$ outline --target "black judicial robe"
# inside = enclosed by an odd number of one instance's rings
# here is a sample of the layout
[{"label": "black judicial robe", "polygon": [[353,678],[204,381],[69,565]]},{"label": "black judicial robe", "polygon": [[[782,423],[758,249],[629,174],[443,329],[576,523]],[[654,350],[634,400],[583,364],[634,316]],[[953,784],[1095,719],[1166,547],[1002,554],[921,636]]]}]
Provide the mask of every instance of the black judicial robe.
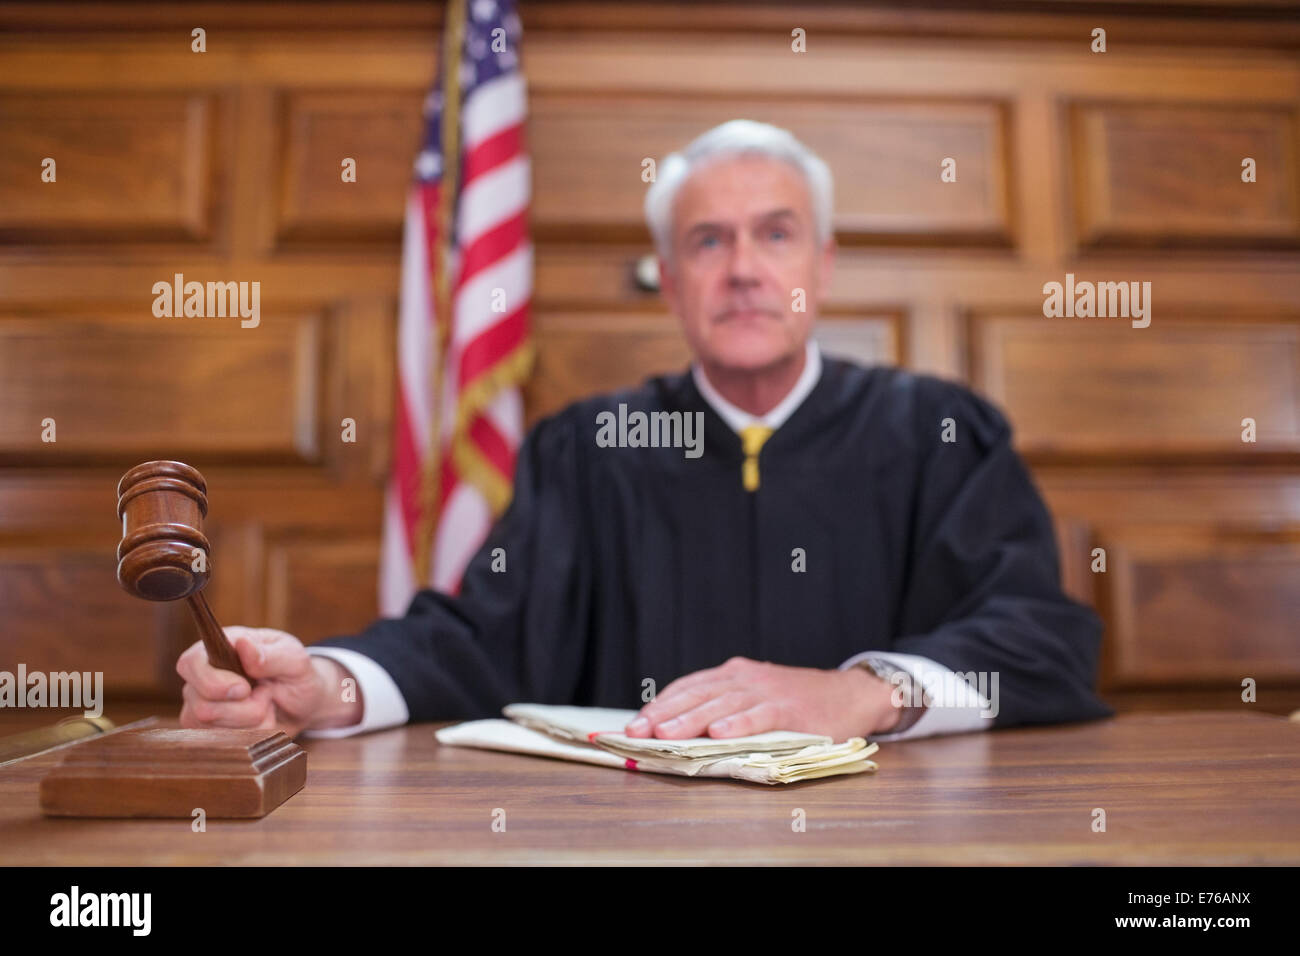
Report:
[{"label": "black judicial robe", "polygon": [[[742,656],[787,665],[830,669],[869,648],[922,655],[959,672],[999,671],[999,726],[1090,719],[1113,713],[1092,692],[1102,626],[1093,611],[1063,595],[1050,517],[1010,441],[1010,426],[995,408],[960,385],[887,367],[864,367],[828,357],[813,391],[761,449],[759,490],[743,489],[741,440],[703,399],[689,373],[652,378],[642,386],[581,401],[536,425],[520,447],[512,502],[468,567],[458,596],[420,590],[403,618],[379,620],[360,635],[319,642],[362,652],[386,669],[403,693],[413,721],[489,718],[513,701],[640,708],[645,678],[661,689],[677,677]],[[598,413],[626,410],[703,412],[703,455],[689,459],[681,448],[598,447]],[[941,441],[945,418],[954,419],[955,442]],[[492,571],[492,551],[505,551],[505,571]],[[795,549],[802,549],[806,570],[796,571]]]}]

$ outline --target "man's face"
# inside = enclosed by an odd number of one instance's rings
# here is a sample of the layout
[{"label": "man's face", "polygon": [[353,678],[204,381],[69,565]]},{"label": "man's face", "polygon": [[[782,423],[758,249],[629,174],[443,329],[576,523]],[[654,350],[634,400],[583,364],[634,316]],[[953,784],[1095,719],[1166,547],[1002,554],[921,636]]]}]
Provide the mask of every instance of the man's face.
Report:
[{"label": "man's face", "polygon": [[[683,331],[694,354],[705,364],[740,371],[759,371],[801,354],[832,274],[834,243],[817,244],[810,195],[802,174],[792,164],[756,155],[717,159],[696,170],[678,192],[673,209],[672,260],[660,263],[662,295],[683,323]],[[803,290],[803,311],[796,311],[796,290]]]}]

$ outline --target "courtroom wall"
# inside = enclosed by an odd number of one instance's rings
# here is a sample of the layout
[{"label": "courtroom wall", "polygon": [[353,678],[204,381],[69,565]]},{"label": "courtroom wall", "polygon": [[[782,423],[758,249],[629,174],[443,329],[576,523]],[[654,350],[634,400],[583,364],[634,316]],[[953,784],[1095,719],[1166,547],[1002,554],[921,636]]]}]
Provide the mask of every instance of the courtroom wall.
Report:
[{"label": "courtroom wall", "polygon": [[[525,3],[523,61],[530,88],[537,365],[524,397],[530,422],[579,396],[684,365],[687,351],[660,299],[635,278],[651,243],[641,220],[642,160],[662,156],[710,125],[739,115],[787,126],[826,158],[836,175],[839,264],[818,336],[829,353],[896,364],[968,383],[1003,407],[1056,519],[1067,588],[1106,619],[1103,695],[1119,707],[1234,706],[1244,677],[1259,681],[1261,706],[1280,712],[1300,704],[1300,18],[1268,5],[1210,4],[1193,20],[1122,2],[1060,16],[1046,3],[987,13],[889,6]],[[310,640],[362,628],[374,615],[383,481],[388,461],[403,200],[439,48],[436,4],[265,4],[160,11],[149,4],[16,4],[0,15],[0,661],[46,670],[103,670],[115,694],[176,696],[175,656],[196,637],[182,607],[130,599],[115,583],[115,480],[148,458],[181,458],[209,478],[214,572],[208,595],[221,622],[282,627]],[[261,321],[154,317],[152,286],[179,274],[187,280],[260,283]],[[1044,316],[1045,282],[1150,282],[1149,320]],[[43,158],[57,157],[57,183],[41,183]],[[341,183],[341,158],[356,159],[357,182]],[[206,53],[191,51],[191,27],[205,27]],[[357,442],[340,441],[341,419],[355,420]],[[791,50],[792,29],[806,30],[806,53]],[[1107,51],[1093,52],[1095,27],[1106,29]]]}]

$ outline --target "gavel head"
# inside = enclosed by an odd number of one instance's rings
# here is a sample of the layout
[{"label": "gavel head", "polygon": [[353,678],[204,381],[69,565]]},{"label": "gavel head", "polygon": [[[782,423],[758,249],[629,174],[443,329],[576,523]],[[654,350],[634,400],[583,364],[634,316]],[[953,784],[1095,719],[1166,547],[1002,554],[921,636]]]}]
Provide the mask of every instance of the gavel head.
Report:
[{"label": "gavel head", "polygon": [[169,601],[184,598],[200,590],[207,582],[210,545],[202,531],[202,522],[207,513],[206,482],[197,469],[176,461],[153,461],[138,465],[128,471],[119,481],[117,513],[123,524],[123,536],[117,551],[118,560],[117,577],[123,588],[137,597],[154,601]]}]

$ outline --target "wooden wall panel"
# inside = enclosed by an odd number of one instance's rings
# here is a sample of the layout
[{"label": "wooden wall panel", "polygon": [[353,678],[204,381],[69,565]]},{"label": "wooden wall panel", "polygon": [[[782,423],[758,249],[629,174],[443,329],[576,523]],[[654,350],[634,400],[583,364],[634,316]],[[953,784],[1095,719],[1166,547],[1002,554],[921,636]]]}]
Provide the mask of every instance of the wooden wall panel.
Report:
[{"label": "wooden wall panel", "polygon": [[1095,606],[1096,600],[1092,568],[1091,528],[1083,521],[1058,512],[1054,516],[1054,528],[1058,553],[1058,561],[1063,590],[1072,598],[1086,605]]},{"label": "wooden wall panel", "polygon": [[866,365],[880,364],[897,365],[908,363],[907,348],[906,317],[901,313],[884,313],[877,315],[843,315],[831,312],[822,314],[814,328],[814,337],[825,354],[847,359]]},{"label": "wooden wall panel", "polygon": [[[1163,313],[1155,293],[1151,326],[1134,329],[1126,319],[977,316],[971,322],[973,383],[1006,410],[1017,431],[1018,447],[1038,459],[1061,457],[1134,460],[1142,457],[1211,456],[1243,460],[1268,453],[1300,454],[1300,317],[1279,316],[1274,322],[1247,318],[1184,319]],[[1242,442],[1242,419],[1256,419],[1257,442]]]},{"label": "wooden wall panel", "polygon": [[[285,94],[281,101],[280,188],[278,241],[289,244],[382,241],[396,243],[400,235],[405,198],[423,129],[422,91],[359,92],[335,90]],[[344,182],[341,174],[344,157],[356,160],[356,182]]]},{"label": "wooden wall panel", "polygon": [[[182,455],[208,458],[315,461],[319,454],[320,378],[323,371],[321,317],[312,314],[280,316],[244,330],[238,318],[146,318],[147,307],[127,314],[92,313],[0,316],[0,381],[5,382],[5,400],[0,406],[0,459],[64,464],[104,457],[123,460]],[[56,442],[42,442],[42,420],[54,418]]]},{"label": "wooden wall panel", "polygon": [[147,691],[165,684],[178,652],[176,637],[190,633],[178,615],[179,605],[149,603],[129,596],[116,582],[115,541],[110,537],[113,524],[111,510],[105,522],[110,533],[91,540],[56,539],[36,545],[0,544],[0,605],[5,619],[0,644],[0,669],[11,671],[21,662],[31,671],[102,671],[107,692]]},{"label": "wooden wall panel", "polygon": [[[1300,113],[1293,107],[1261,109],[1249,103],[1213,106],[1183,104],[1143,105],[1076,103],[1070,107],[1076,240],[1090,246],[1179,245],[1233,243],[1262,246],[1279,244],[1300,245],[1300,174],[1297,163],[1297,134],[1300,129]],[[1244,158],[1256,161],[1256,182],[1247,183],[1242,180]]]},{"label": "wooden wall panel", "polygon": [[377,601],[378,567],[380,546],[378,537],[351,540],[337,537],[299,537],[273,537],[266,546],[266,626],[287,630],[307,642],[359,631],[378,617]]},{"label": "wooden wall panel", "polygon": [[537,343],[537,361],[524,393],[529,424],[559,410],[573,401],[594,393],[638,384],[646,378],[661,371],[685,368],[689,361],[689,353],[672,317],[654,314],[622,315],[613,323],[603,316],[564,314],[543,314],[534,317],[534,336]]},{"label": "wooden wall panel", "polygon": [[[218,94],[180,92],[156,94],[104,95],[93,90],[74,94],[0,94],[0,229],[0,243],[58,242],[104,238],[199,243],[212,237],[226,197],[220,194],[224,151],[218,140]],[[55,182],[41,181],[44,159],[54,159]]]},{"label": "wooden wall panel", "polygon": [[[1126,464],[1096,468],[1040,467],[1035,476],[1057,521],[1067,591],[1100,611],[1105,627],[1099,683],[1105,698],[1122,709],[1159,709],[1174,706],[1225,708],[1241,705],[1241,678],[1251,676],[1260,683],[1260,709],[1281,713],[1300,707],[1300,682],[1294,674],[1300,643],[1294,624],[1296,538],[1300,523],[1300,476],[1292,469],[1253,469],[1223,466],[1183,467]],[[1105,567],[1093,565],[1095,548],[1104,548]]]},{"label": "wooden wall panel", "polygon": [[[1012,229],[1009,205],[1005,105],[977,100],[919,102],[894,100],[824,101],[812,96],[790,103],[763,99],[666,98],[539,95],[533,101],[528,134],[535,165],[534,224],[546,234],[598,234],[624,238],[646,236],[642,208],[646,185],[642,178],[645,158],[659,160],[715,124],[740,116],[796,130],[801,139],[824,158],[836,175],[835,226],[840,240],[949,243],[1009,243]],[[957,182],[940,182],[940,163],[949,156],[957,161]]]},{"label": "wooden wall panel", "polygon": [[1097,576],[1104,581],[1104,603],[1111,623],[1108,680],[1116,687],[1210,683],[1239,684],[1247,676],[1275,691],[1277,685],[1300,682],[1300,525],[1273,531],[1246,528],[1214,529],[1199,525],[1128,525],[1108,528],[1098,535],[1098,543],[1106,549],[1107,574]]},{"label": "wooden wall panel", "polygon": [[[912,366],[973,384],[1005,407],[1054,513],[1066,590],[1102,611],[1108,656],[1124,643],[1130,670],[1103,673],[1104,694],[1120,706],[1234,701],[1242,662],[1258,669],[1274,700],[1300,706],[1300,680],[1276,631],[1294,588],[1294,528],[1300,527],[1300,284],[1297,135],[1300,28],[1263,5],[1207,2],[1192,20],[1152,9],[1125,21],[1104,58],[1087,50],[1090,19],[1052,9],[965,12],[875,7],[692,4],[675,11],[670,32],[656,3],[523,2],[534,203],[536,373],[524,392],[530,422],[574,399],[686,366],[686,347],[658,297],[632,283],[633,266],[650,248],[641,215],[643,160],[680,147],[713,123],[743,115],[785,125],[825,156],[836,176],[839,258],[819,336],[827,353]],[[209,52],[190,53],[185,14],[141,5],[9,5],[0,10],[0,544],[0,660],[30,647],[87,658],[93,625],[125,690],[175,695],[174,656],[193,639],[182,607],[133,604],[114,582],[112,490],[122,468],[145,456],[191,457],[211,481],[212,600],[222,622],[286,627],[312,639],[361,627],[371,618],[390,426],[403,200],[438,51],[438,4],[340,4],[322,19],[314,9],[265,0],[208,10]],[[150,317],[150,285],[177,272],[198,280],[262,280],[262,328]],[[1039,288],[1069,271],[1085,279],[1152,280],[1156,313],[1145,331],[1118,320],[1040,318]],[[788,22],[809,24],[809,54],[788,51]],[[58,151],[58,187],[39,184],[40,157]],[[1098,541],[1114,548],[1108,573],[1089,568]],[[1258,160],[1258,183],[1241,184],[1239,152]],[[59,444],[39,445],[40,418],[57,418]],[[1258,419],[1259,443],[1240,445],[1240,418]],[[342,157],[358,160],[358,182],[340,181]],[[957,160],[957,183],[941,183],[939,163]],[[340,441],[341,419],[356,421],[357,442]]]}]

